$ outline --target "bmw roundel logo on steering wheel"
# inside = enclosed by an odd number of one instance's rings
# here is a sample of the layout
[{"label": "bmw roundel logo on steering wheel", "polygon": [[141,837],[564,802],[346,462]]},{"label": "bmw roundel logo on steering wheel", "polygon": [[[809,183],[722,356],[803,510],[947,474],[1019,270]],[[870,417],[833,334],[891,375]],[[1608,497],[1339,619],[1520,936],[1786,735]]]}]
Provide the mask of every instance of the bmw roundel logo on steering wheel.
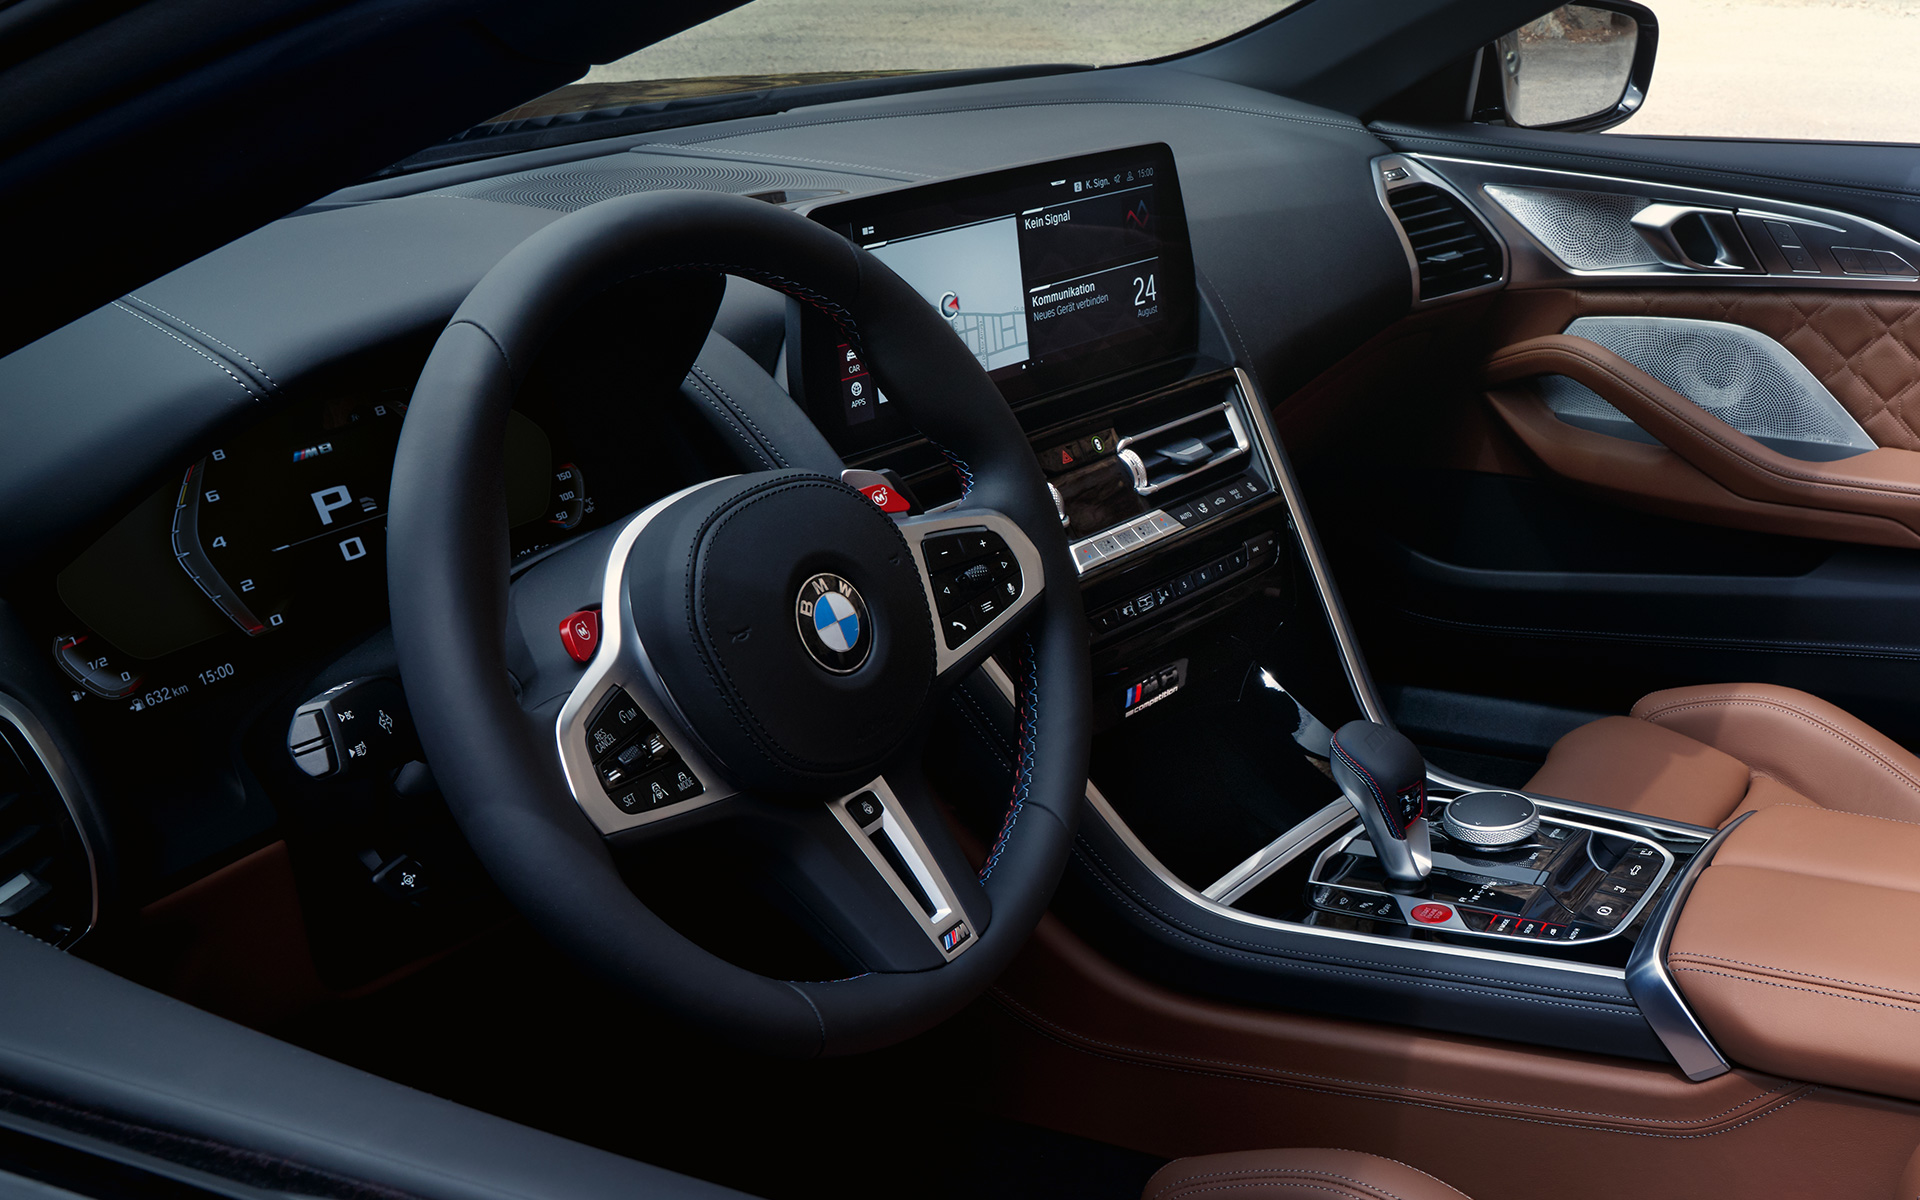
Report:
[{"label": "bmw roundel logo on steering wheel", "polygon": [[847,674],[857,669],[867,660],[872,644],[871,618],[860,592],[846,579],[830,572],[811,576],[801,587],[796,602],[796,616],[800,639],[817,662],[832,673]]}]

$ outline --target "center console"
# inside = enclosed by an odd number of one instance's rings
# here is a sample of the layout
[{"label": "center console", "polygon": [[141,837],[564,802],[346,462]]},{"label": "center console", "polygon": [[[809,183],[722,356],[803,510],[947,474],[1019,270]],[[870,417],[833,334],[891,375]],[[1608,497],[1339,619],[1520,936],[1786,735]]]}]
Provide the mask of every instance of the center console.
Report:
[{"label": "center console", "polygon": [[[1727,1070],[1658,957],[1714,830],[1472,784],[1432,768],[1388,726],[1257,381],[1194,271],[1175,162],[1165,146],[1142,146],[866,195],[809,213],[874,252],[946,315],[1015,408],[1049,483],[1081,577],[1098,711],[1088,793],[1072,881],[1056,903],[1108,953],[1136,969],[1235,1000],[1677,1063],[1695,1079]],[[846,333],[825,315],[790,306],[787,375],[796,398],[862,480],[886,480],[875,498],[932,511],[962,499],[965,471],[900,420]],[[1017,754],[1009,673],[991,660],[956,700],[955,737],[977,743],[981,784],[953,790],[997,797]]]}]

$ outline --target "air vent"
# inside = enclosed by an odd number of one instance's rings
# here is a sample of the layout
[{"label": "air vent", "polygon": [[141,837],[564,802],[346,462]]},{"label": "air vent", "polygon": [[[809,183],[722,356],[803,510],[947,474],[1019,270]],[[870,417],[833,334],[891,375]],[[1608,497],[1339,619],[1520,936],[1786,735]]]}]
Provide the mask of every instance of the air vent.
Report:
[{"label": "air vent", "polygon": [[0,921],[60,948],[70,946],[91,927],[94,917],[95,894],[91,860],[83,839],[54,782],[21,729],[11,722],[5,708],[0,706]]},{"label": "air vent", "polygon": [[1125,434],[1117,442],[1118,456],[1131,472],[1137,494],[1149,495],[1210,469],[1238,459],[1247,453],[1250,443],[1238,412],[1230,399],[1207,408],[1136,433]]},{"label": "air vent", "polygon": [[1406,236],[1417,264],[1419,284],[1417,300],[1429,301],[1498,282],[1501,276],[1500,254],[1491,234],[1461,201],[1442,189],[1426,183],[1411,183],[1388,192],[1388,203]]}]

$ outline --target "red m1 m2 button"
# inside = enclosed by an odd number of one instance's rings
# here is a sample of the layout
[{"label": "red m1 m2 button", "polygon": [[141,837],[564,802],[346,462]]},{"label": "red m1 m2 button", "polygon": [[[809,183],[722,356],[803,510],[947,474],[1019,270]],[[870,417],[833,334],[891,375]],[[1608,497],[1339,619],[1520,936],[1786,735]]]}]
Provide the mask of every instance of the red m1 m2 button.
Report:
[{"label": "red m1 m2 button", "polygon": [[1453,910],[1444,904],[1425,903],[1413,907],[1410,914],[1415,921],[1431,924],[1444,923],[1453,917]]},{"label": "red m1 m2 button", "polygon": [[859,489],[883,511],[890,514],[907,512],[910,507],[906,499],[887,483],[877,483],[864,486]]},{"label": "red m1 m2 button", "polygon": [[580,663],[590,662],[600,642],[600,614],[593,610],[581,610],[564,619],[559,625],[560,636],[571,658]]}]

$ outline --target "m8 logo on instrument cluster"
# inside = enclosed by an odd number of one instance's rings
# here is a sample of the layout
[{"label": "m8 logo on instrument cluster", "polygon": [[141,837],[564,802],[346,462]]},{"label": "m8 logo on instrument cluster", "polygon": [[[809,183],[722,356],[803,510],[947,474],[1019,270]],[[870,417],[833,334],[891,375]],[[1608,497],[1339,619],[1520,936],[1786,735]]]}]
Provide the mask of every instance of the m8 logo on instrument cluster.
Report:
[{"label": "m8 logo on instrument cluster", "polygon": [[823,573],[809,578],[801,587],[796,600],[796,618],[800,639],[814,659],[823,667],[836,674],[847,674],[857,669],[866,661],[872,646],[871,617],[860,593],[851,582],[835,574]]}]

